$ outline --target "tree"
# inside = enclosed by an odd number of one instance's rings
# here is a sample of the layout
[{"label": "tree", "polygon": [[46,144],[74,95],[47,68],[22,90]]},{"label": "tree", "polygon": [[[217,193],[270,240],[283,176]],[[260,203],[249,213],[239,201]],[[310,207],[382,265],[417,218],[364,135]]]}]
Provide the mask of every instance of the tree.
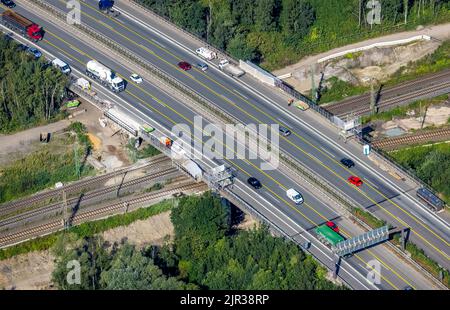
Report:
[{"label": "tree", "polygon": [[172,21],[188,31],[201,37],[206,37],[206,10],[198,1],[194,0],[176,0],[170,7],[169,11],[170,17]]},{"label": "tree", "polygon": [[229,217],[228,212],[218,199],[213,197],[211,193],[207,193],[199,198],[195,197],[189,197],[182,199],[178,206],[172,210],[171,219],[174,225],[176,245],[176,253],[185,258],[190,258],[199,257],[203,251],[208,245],[213,243],[224,236],[228,230]]},{"label": "tree", "polygon": [[303,0],[283,0],[282,4],[282,8],[280,21],[286,40],[289,44],[293,45],[297,44],[300,39],[308,33],[310,26],[314,23],[315,19],[315,13],[313,8],[310,3]]},{"label": "tree", "polygon": [[230,54],[239,59],[245,60],[258,61],[261,55],[257,52],[256,48],[249,46],[246,41],[246,37],[245,34],[238,34],[228,43],[227,50]]},{"label": "tree", "polygon": [[102,272],[101,275],[101,281],[102,287],[106,289],[121,290],[177,290],[184,289],[187,287],[183,282],[179,281],[172,277],[168,278],[162,274],[162,272],[153,262],[151,258],[145,256],[133,246],[125,243],[114,256],[109,269]]},{"label": "tree", "polygon": [[259,0],[256,4],[254,11],[255,12],[254,17],[255,23],[255,27],[257,31],[270,31],[275,30],[276,26],[276,13],[278,1],[276,0]]},{"label": "tree", "polygon": [[[83,239],[72,249],[63,252],[62,256],[58,257],[56,265],[51,278],[59,289],[70,290],[91,290],[99,288],[100,276],[103,270],[107,268],[111,262],[108,254],[103,247],[103,240],[99,237],[88,237]],[[81,268],[80,273],[81,284],[67,282],[67,276],[70,269],[68,269],[68,262],[73,261],[78,262]]]}]

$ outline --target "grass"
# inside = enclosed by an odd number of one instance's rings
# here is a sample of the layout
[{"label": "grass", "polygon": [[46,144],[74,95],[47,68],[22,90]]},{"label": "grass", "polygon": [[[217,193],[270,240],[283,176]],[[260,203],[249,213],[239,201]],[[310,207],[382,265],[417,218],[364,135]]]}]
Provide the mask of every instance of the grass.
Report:
[{"label": "grass", "polygon": [[336,77],[332,77],[327,81],[332,85],[321,92],[321,97],[319,102],[320,104],[337,101],[343,100],[345,98],[364,93],[370,90],[370,88],[365,86],[356,86],[349,83],[341,80]]},{"label": "grass", "polygon": [[365,124],[376,120],[389,121],[395,118],[402,118],[407,116],[407,112],[413,110],[416,116],[420,114],[420,109],[424,109],[428,107],[433,105],[437,105],[442,103],[450,97],[447,95],[442,95],[434,98],[421,100],[416,101],[408,105],[404,106],[399,106],[392,109],[388,111],[384,111],[377,114],[365,116],[362,117],[362,123]]},{"label": "grass", "polygon": [[361,209],[357,208],[353,208],[352,213],[355,216],[374,229],[379,228],[386,225],[386,221],[378,219],[370,213]]},{"label": "grass", "polygon": [[[58,182],[67,182],[76,180],[80,177],[92,174],[93,169],[89,166],[84,164],[84,159],[88,148],[81,137],[85,136],[81,134],[78,138],[66,134],[62,136],[54,137],[50,143],[43,145],[37,150],[14,162],[0,169],[0,173],[2,176],[0,180],[0,203],[6,202],[12,200],[32,194],[36,192],[52,186]],[[80,164],[79,170],[75,166],[75,152],[72,147],[76,140],[85,146],[79,146],[77,153]]]},{"label": "grass", "polygon": [[[434,261],[426,255],[424,251],[418,247],[413,243],[407,241],[406,247],[406,251],[410,253],[412,259],[429,272],[437,278],[439,278],[439,274],[442,270],[443,275],[443,279],[442,283],[450,288],[450,276],[449,271],[441,267]],[[400,238],[397,234],[392,240],[395,245],[400,245]]]},{"label": "grass", "polygon": [[443,143],[429,146],[420,146],[401,149],[394,152],[389,152],[388,155],[399,164],[416,175],[419,178],[435,190],[437,191],[439,196],[449,205],[450,201],[450,144]]},{"label": "grass", "polygon": [[[138,220],[143,220],[166,211],[171,210],[174,205],[174,199],[166,200],[149,207],[140,209],[124,214],[112,216],[105,219],[84,223],[70,228],[66,233],[72,233],[81,239],[81,238],[94,235],[119,226],[127,226]],[[61,231],[42,237],[34,239],[0,250],[0,261],[21,254],[23,254],[35,251],[41,251],[50,249],[64,232]]]},{"label": "grass", "polygon": [[160,154],[161,152],[150,144],[146,144],[144,147],[140,147],[137,151],[134,146],[136,139],[132,138],[127,145],[127,148],[132,162],[135,162],[140,159],[152,157]]}]

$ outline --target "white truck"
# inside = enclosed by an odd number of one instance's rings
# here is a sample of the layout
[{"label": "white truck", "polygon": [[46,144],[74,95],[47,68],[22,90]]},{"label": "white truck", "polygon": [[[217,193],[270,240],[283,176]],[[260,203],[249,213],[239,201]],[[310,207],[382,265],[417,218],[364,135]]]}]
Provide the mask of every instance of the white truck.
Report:
[{"label": "white truck", "polygon": [[71,69],[69,65],[63,61],[58,58],[57,58],[52,61],[52,65],[57,68],[64,74],[69,74],[71,71]]},{"label": "white truck", "polygon": [[217,58],[217,54],[214,52],[204,47],[201,47],[197,49],[196,50],[197,55],[198,55],[208,60],[212,60],[216,58]]},{"label": "white truck", "polygon": [[94,60],[90,60],[86,66],[86,75],[94,79],[98,80],[102,84],[110,88],[114,92],[119,92],[125,90],[125,84],[123,79],[119,77],[115,76],[114,72],[110,69],[102,64]]},{"label": "white truck", "polygon": [[219,63],[219,68],[230,75],[235,77],[239,77],[245,74],[245,72],[241,69],[238,67],[233,65],[226,59],[221,59]]}]

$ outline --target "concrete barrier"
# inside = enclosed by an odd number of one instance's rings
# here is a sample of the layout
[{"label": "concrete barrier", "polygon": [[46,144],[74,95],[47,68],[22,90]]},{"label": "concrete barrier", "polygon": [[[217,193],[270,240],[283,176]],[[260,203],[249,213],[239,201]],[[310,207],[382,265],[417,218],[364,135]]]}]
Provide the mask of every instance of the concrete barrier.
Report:
[{"label": "concrete barrier", "polygon": [[425,40],[430,41],[432,37],[425,35],[417,35],[419,36],[414,36],[410,38],[406,39],[390,41],[380,42],[365,46],[347,50],[346,51],[340,52],[321,58],[316,62],[320,63],[332,59],[343,56],[349,53],[351,53],[368,50],[377,47],[383,47],[404,44],[409,43],[414,41]]}]

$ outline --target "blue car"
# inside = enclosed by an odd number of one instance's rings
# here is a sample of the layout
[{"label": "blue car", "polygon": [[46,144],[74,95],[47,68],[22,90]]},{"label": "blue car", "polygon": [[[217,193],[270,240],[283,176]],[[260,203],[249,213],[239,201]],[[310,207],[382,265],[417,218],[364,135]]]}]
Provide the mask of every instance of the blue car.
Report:
[{"label": "blue car", "polygon": [[206,71],[208,69],[208,65],[202,62],[201,62],[197,64],[197,67],[203,71]]},{"label": "blue car", "polygon": [[1,0],[1,3],[9,8],[13,8],[17,5],[11,0]]},{"label": "blue car", "polygon": [[31,54],[37,59],[41,57],[42,55],[42,53],[37,49],[33,47],[29,47],[27,50],[27,52]]}]

